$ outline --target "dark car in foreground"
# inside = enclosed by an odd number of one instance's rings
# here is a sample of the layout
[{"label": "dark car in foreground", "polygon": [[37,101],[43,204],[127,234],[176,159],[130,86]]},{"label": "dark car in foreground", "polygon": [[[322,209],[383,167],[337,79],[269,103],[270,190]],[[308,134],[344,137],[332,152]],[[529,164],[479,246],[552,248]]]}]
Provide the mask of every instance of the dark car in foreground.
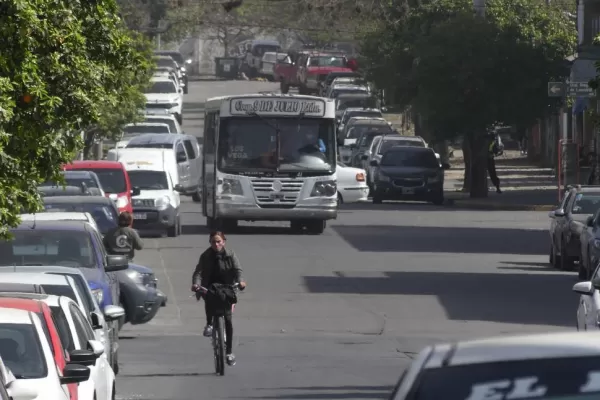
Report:
[{"label": "dark car in foreground", "polygon": [[373,189],[372,200],[374,204],[379,204],[386,200],[418,200],[431,202],[437,205],[443,204],[444,200],[443,184],[444,180],[444,171],[436,157],[434,151],[430,148],[397,146],[391,148],[384,153],[380,162],[376,160],[371,161],[370,165],[374,167],[373,178]]}]

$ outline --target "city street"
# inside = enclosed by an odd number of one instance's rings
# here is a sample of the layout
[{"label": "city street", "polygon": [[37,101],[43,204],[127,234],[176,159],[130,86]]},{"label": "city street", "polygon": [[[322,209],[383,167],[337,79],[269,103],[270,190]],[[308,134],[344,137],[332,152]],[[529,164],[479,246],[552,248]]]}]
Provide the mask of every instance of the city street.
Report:
[{"label": "city street", "polygon": [[[468,211],[422,204],[401,203],[377,205],[369,204],[345,205],[321,236],[292,235],[284,223],[242,223],[239,233],[228,235],[227,245],[239,255],[249,288],[240,294],[234,317],[236,367],[228,368],[224,377],[215,376],[210,340],[201,336],[205,321],[203,304],[190,297],[191,275],[200,254],[208,245],[208,234],[199,204],[183,199],[183,235],[177,238],[145,238],[145,249],[136,253],[136,262],[151,267],[159,279],[159,286],[170,299],[154,320],[145,325],[125,327],[121,333],[120,374],[117,379],[117,398],[154,400],[237,399],[384,399],[404,368],[423,346],[436,342],[510,333],[545,332],[563,329],[574,330],[578,296],[571,291],[577,275],[548,268],[548,212]],[[278,84],[240,81],[192,82],[184,106],[184,132],[202,137],[204,99],[210,97],[278,90]]]}]

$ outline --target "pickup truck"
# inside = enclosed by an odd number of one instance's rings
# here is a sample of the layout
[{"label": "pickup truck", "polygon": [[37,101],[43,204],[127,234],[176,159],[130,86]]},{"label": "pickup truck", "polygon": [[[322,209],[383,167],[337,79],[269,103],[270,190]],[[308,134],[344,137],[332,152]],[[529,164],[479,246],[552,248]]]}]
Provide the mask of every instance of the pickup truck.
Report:
[{"label": "pickup truck", "polygon": [[280,82],[280,88],[282,93],[288,93],[291,87],[297,87],[300,94],[311,94],[318,95],[321,89],[321,84],[331,72],[352,72],[356,70],[356,61],[347,59],[345,55],[336,53],[302,51],[297,53],[289,53],[287,57],[278,61],[274,68],[274,74],[275,80]]}]

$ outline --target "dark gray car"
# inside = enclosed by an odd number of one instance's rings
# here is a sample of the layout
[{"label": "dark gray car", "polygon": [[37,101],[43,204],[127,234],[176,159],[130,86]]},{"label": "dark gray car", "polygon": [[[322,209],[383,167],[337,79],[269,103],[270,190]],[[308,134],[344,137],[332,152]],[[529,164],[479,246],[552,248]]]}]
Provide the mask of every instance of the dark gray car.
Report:
[{"label": "dark gray car", "polygon": [[384,200],[420,200],[427,201],[437,204],[443,204],[444,200],[443,184],[444,178],[444,171],[437,159],[433,150],[429,148],[397,146],[390,149],[384,153],[380,162],[373,160],[370,165],[374,167],[373,192],[372,196],[374,204],[380,204]]}]

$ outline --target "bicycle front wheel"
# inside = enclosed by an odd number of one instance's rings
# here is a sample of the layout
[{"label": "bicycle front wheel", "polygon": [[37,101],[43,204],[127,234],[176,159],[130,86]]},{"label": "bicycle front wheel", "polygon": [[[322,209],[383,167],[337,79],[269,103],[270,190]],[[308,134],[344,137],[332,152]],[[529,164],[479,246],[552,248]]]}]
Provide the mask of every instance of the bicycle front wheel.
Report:
[{"label": "bicycle front wheel", "polygon": [[224,321],[224,317],[221,316],[214,318],[213,334],[214,336],[214,346],[215,368],[217,374],[223,376],[225,373],[225,342]]}]

